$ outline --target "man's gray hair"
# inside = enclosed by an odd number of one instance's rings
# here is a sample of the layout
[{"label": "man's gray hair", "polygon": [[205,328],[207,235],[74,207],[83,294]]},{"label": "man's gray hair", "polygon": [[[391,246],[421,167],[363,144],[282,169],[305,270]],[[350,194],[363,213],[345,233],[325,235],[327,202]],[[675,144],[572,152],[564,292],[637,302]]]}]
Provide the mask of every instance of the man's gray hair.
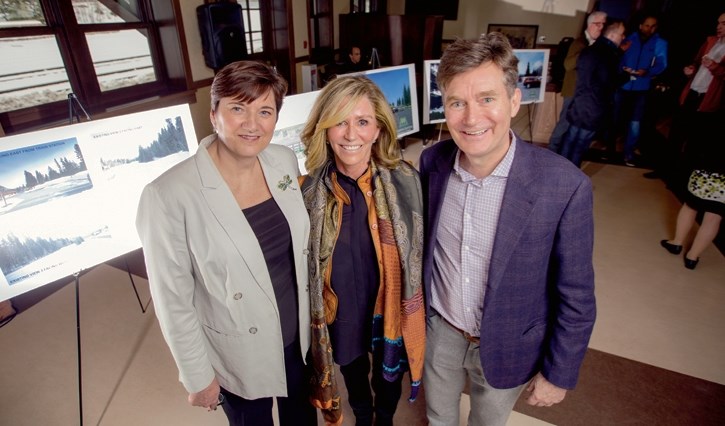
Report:
[{"label": "man's gray hair", "polygon": [[592,24],[592,23],[597,17],[601,17],[605,19],[607,18],[607,13],[602,11],[595,11],[590,14],[587,19],[587,26]]}]

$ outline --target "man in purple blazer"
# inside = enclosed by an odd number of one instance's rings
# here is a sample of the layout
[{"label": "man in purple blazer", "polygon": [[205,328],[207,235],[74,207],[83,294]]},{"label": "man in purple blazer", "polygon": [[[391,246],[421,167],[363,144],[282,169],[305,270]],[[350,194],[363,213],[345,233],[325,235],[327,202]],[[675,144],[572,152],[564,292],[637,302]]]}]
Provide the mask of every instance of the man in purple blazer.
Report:
[{"label": "man in purple blazer", "polygon": [[594,323],[596,313],[592,259],[593,240],[592,187],[589,178],[567,160],[547,150],[521,141],[510,129],[511,120],[520,109],[521,91],[517,88],[518,62],[507,39],[497,32],[471,40],[458,40],[447,48],[441,60],[437,80],[442,92],[447,126],[454,140],[441,141],[424,151],[419,162],[426,208],[424,274],[428,320],[424,382],[429,425],[458,425],[460,394],[469,378],[471,407],[468,425],[504,425],[525,386],[529,405],[550,406],[563,400],[567,389],[574,388]]}]

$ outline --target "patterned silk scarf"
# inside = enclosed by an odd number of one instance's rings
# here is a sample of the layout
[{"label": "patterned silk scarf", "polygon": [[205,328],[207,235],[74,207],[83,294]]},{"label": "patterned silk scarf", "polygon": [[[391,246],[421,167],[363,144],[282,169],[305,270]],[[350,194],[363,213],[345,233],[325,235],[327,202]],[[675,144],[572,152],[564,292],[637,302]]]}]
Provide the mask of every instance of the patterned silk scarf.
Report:
[{"label": "patterned silk scarf", "polygon": [[[392,381],[409,369],[412,385],[410,401],[415,400],[421,381],[425,350],[425,316],[422,285],[423,211],[421,186],[416,170],[404,161],[395,169],[380,168],[371,160],[374,200],[377,216],[383,266],[380,272],[381,280],[374,312],[372,351],[382,351],[384,379]],[[311,225],[309,263],[312,328],[312,343],[311,347],[313,374],[310,400],[314,406],[321,409],[326,422],[338,425],[342,423],[341,400],[337,385],[331,344],[326,319],[326,293],[331,291],[326,272],[334,247],[338,224],[338,207],[332,191],[332,182],[330,178],[331,162],[305,178],[302,186],[303,198],[310,216]]]}]

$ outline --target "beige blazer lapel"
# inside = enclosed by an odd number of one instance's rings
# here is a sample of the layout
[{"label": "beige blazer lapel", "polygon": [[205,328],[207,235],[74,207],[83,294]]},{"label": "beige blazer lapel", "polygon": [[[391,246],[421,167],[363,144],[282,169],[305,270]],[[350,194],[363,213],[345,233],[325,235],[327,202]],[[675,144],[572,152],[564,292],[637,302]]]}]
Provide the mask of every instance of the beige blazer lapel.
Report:
[{"label": "beige blazer lapel", "polygon": [[[259,155],[260,160],[267,184],[274,199],[285,217],[291,233],[295,266],[298,302],[300,308],[298,313],[300,325],[309,324],[310,320],[308,275],[307,262],[309,234],[310,230],[309,219],[302,197],[297,178],[299,171],[297,158],[292,151],[285,147],[277,145],[271,145]],[[304,354],[308,350],[310,343],[309,328],[305,328],[305,331],[300,333],[300,348]]]},{"label": "beige blazer lapel", "polygon": [[241,261],[245,263],[255,280],[270,300],[276,301],[268,271],[262,251],[257,241],[254,233],[228,187],[213,162],[206,149],[209,145],[201,145],[195,157],[201,180],[201,193],[210,210],[236,248]]}]

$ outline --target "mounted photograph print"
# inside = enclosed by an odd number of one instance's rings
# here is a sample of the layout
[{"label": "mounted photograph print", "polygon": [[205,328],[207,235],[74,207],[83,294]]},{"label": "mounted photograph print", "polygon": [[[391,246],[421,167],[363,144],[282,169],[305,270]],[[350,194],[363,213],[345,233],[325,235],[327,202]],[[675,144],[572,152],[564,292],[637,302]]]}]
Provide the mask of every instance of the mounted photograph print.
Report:
[{"label": "mounted photograph print", "polygon": [[495,32],[499,32],[505,35],[514,49],[533,49],[536,45],[536,41],[538,30],[538,25],[522,25],[500,24],[489,24],[487,31],[488,33]]},{"label": "mounted photograph print", "polygon": [[300,173],[303,175],[307,173],[305,165],[306,157],[300,135],[305,125],[310,112],[321,90],[315,91],[302,93],[285,97],[283,103],[271,142],[277,144],[286,146],[293,150],[297,156]]},{"label": "mounted photograph print", "polygon": [[518,80],[517,85],[522,93],[522,98],[521,103],[523,104],[544,102],[545,91],[548,75],[549,49],[514,49],[513,53],[519,59],[518,68]]},{"label": "mounted photograph print", "polygon": [[44,285],[75,274],[141,247],[135,228],[136,212],[141,191],[146,184],[196,151],[197,143],[188,104],[0,138],[0,302]]},{"label": "mounted photograph print", "polygon": [[399,66],[389,67],[366,71],[360,73],[367,76],[380,87],[392,109],[397,127],[397,137],[399,138],[420,131],[416,90],[415,69],[414,64],[408,64]]},{"label": "mounted photograph print", "polygon": [[437,76],[440,60],[424,60],[424,82],[423,105],[423,124],[429,124],[440,123],[445,121],[443,106],[442,96],[437,84]]}]

